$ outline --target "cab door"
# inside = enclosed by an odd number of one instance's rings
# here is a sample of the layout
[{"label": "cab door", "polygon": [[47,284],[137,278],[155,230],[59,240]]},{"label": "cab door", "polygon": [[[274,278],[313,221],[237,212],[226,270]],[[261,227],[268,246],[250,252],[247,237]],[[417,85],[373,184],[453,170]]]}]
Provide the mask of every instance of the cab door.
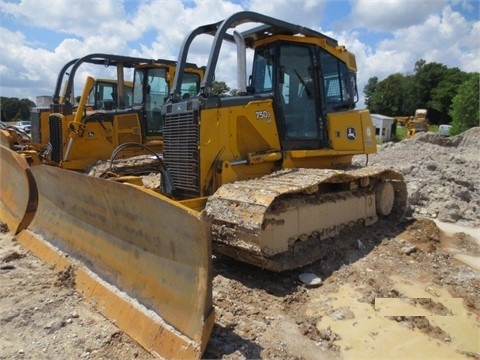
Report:
[{"label": "cab door", "polygon": [[281,110],[279,115],[282,148],[286,150],[303,149],[317,149],[325,147],[324,117],[321,113],[321,94],[318,87],[319,79],[315,55],[315,49],[312,45],[302,44],[281,43],[277,50],[277,68],[276,99]]}]

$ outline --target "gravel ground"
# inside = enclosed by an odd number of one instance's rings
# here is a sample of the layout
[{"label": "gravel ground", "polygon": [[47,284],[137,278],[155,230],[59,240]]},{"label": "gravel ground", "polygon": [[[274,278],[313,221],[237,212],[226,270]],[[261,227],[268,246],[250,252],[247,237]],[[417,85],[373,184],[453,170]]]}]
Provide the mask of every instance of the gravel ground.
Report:
[{"label": "gravel ground", "polygon": [[[404,174],[409,192],[409,207],[405,221],[395,225],[382,221],[371,227],[358,226],[346,230],[326,244],[325,257],[305,268],[280,274],[272,273],[219,256],[213,258],[213,296],[217,319],[203,358],[242,359],[294,359],[423,358],[480,359],[480,235],[480,173],[478,153],[480,146],[480,127],[455,137],[442,138],[432,133],[417,134],[414,138],[380,146],[377,154],[369,157],[368,164],[396,169]],[[155,358],[98,313],[72,288],[74,275],[49,268],[24,249],[7,230],[3,229],[0,238],[0,359],[151,359]],[[323,280],[320,286],[308,287],[299,280],[301,273],[312,273]],[[356,164],[365,164],[365,155],[353,158]]]}]

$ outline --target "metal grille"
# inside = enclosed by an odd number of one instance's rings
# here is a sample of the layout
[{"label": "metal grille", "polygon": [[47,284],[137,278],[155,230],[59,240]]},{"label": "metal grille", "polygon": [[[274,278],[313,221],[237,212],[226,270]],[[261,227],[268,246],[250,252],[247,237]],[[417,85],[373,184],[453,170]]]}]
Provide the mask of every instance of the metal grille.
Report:
[{"label": "metal grille", "polygon": [[63,159],[63,151],[62,120],[62,115],[57,114],[53,114],[49,116],[50,141],[52,148],[51,159],[56,162],[60,163]]},{"label": "metal grille", "polygon": [[163,133],[164,137],[164,160],[170,172],[174,184],[180,195],[187,196],[200,196],[199,173],[199,156],[198,152],[199,136],[199,126],[198,124],[199,110],[180,110],[174,106],[176,111],[170,108],[171,112],[167,111]]}]

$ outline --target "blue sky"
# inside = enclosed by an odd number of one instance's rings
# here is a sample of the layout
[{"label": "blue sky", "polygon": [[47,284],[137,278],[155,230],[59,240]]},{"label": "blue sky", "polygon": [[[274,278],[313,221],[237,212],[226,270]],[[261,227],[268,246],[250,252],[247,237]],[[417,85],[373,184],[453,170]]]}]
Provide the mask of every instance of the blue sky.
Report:
[{"label": "blue sky", "polygon": [[[393,73],[411,73],[417,60],[424,59],[428,62],[437,62],[466,71],[480,71],[480,12],[478,0],[308,0],[301,1],[291,0],[240,0],[231,1],[209,0],[153,0],[147,1],[125,0],[0,0],[0,96],[35,99],[41,95],[52,95],[59,69],[69,60],[92,53],[99,52],[154,58],[177,59],[179,48],[184,38],[191,30],[200,25],[219,21],[238,11],[250,10],[315,29],[335,38],[357,56],[359,91],[363,94],[363,87],[371,76],[382,79]],[[199,42],[188,60],[204,66],[209,50],[208,42]],[[217,79],[229,82],[230,71],[225,67],[218,70]],[[87,69],[83,77],[91,70]]]}]

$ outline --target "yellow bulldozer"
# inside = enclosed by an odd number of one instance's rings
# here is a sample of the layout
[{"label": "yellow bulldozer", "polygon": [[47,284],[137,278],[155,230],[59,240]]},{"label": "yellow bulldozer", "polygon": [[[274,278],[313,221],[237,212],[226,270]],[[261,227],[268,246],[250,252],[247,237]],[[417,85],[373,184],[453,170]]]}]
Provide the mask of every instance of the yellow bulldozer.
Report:
[{"label": "yellow bulldozer", "polygon": [[[0,210],[11,231],[17,232],[28,225],[28,221],[35,209],[36,197],[35,185],[32,179],[24,177],[32,165],[46,164],[76,171],[84,171],[95,162],[109,159],[116,148],[122,145],[134,143],[137,145],[124,148],[119,156],[131,156],[153,151],[161,152],[163,144],[162,137],[163,118],[159,109],[167,97],[172,83],[175,69],[175,62],[170,60],[137,58],[111,54],[99,54],[95,53],[68,62],[60,71],[53,96],[53,102],[49,108],[31,108],[31,138],[22,137],[10,129],[0,130],[2,164],[11,163],[2,174],[2,186],[9,189],[11,195],[2,197]],[[113,67],[116,73],[116,79],[104,80],[96,80],[88,75],[82,93],[76,105],[73,93],[76,73],[84,64],[92,64],[103,67]],[[197,93],[204,70],[192,64],[188,64],[182,89],[183,94]],[[124,73],[127,68],[134,69],[132,81],[126,81]],[[62,90],[62,84],[68,70],[69,75]]]},{"label": "yellow bulldozer", "polygon": [[[52,103],[48,106],[32,107],[30,113],[30,119],[32,123],[32,142],[31,146],[42,147],[50,142],[49,118],[52,113],[69,112],[75,113],[78,105],[75,101],[79,98],[74,96],[74,88],[76,83],[82,83],[85,81],[76,76],[80,71],[89,72],[88,65],[96,65],[94,68],[106,69],[111,68],[115,69],[115,78],[120,70],[123,75],[123,70],[142,63],[153,63],[153,59],[136,58],[110,54],[97,54],[90,54],[81,58],[76,58],[66,63],[62,68],[58,75],[52,99]],[[92,111],[104,110],[106,106],[111,109],[114,102],[122,101],[131,96],[133,85],[132,81],[126,81],[122,82],[122,77],[118,80],[114,78],[104,79],[94,77],[94,81],[87,99],[87,106],[85,110]],[[124,97],[113,98],[113,96],[118,94],[118,85],[122,88],[120,93],[124,92]]]},{"label": "yellow bulldozer", "polygon": [[[162,120],[160,108],[168,94],[175,69],[174,61],[162,59],[156,60],[109,54],[91,54],[67,63],[62,69],[58,77],[52,103],[49,109],[38,110],[34,107],[31,112],[32,132],[32,145],[41,146],[49,145],[48,157],[41,158],[41,162],[50,162],[67,169],[82,170],[96,161],[108,159],[115,148],[126,142],[136,142],[146,145],[155,150],[161,151],[162,142],[161,137]],[[102,67],[111,67],[116,70],[116,79],[99,81],[87,76],[82,95],[77,102],[73,94],[76,74],[82,65],[95,64]],[[203,70],[190,63],[184,85],[184,94],[198,91]],[[125,81],[125,69],[134,69],[133,81]],[[68,79],[61,93],[62,80],[70,67]],[[137,148],[134,152],[143,152]],[[127,150],[124,156],[128,156]],[[35,151],[32,156],[39,152]]]},{"label": "yellow bulldozer", "polygon": [[[99,179],[92,179],[80,174],[95,162],[108,159],[121,146],[122,157],[161,151],[163,119],[160,109],[170,91],[176,66],[174,61],[141,59],[109,54],[93,54],[72,62],[67,66],[73,66],[64,91],[60,96],[61,81],[57,82],[52,105],[46,109],[32,109],[32,139],[15,147],[16,133],[1,130],[0,161],[0,219],[24,246],[60,270],[68,266],[75,266],[77,288],[86,298],[95,302],[100,312],[116,321],[118,326],[148,349],[158,352],[167,357],[196,357],[203,351],[199,346],[207,341],[197,334],[210,334],[214,316],[211,304],[205,296],[211,292],[207,270],[210,257],[208,241],[200,241],[208,236],[204,221],[194,212],[186,213],[180,208],[185,228],[177,233],[186,237],[179,254],[166,254],[165,247],[155,241],[162,236],[150,231],[146,238],[140,230],[127,235],[126,228],[118,224],[123,220],[135,221],[136,215],[149,208],[158,211],[162,207],[167,216],[146,226],[151,229],[158,224],[157,232],[170,231],[178,206],[162,202],[142,191],[109,182],[106,190]],[[117,93],[113,101],[99,101],[97,106],[90,99],[100,100],[107,88],[88,76],[78,104],[73,104],[73,81],[75,72],[83,62],[116,67],[118,77],[115,81]],[[204,69],[189,63],[185,69],[185,78],[181,86],[183,96],[197,95]],[[134,67],[132,97],[129,102],[121,93],[122,84],[127,95],[123,71],[127,67]],[[56,207],[64,194],[59,183],[81,190],[67,196],[65,206]],[[127,236],[132,242],[131,246],[111,242],[115,231],[119,240]],[[121,211],[128,193],[128,202],[134,199],[139,207],[131,206]],[[197,314],[201,308],[207,309],[208,322]],[[79,209],[83,214],[75,219],[71,218],[73,209]],[[96,238],[86,234],[94,229],[98,230]],[[117,206],[113,203],[121,197],[123,205]],[[166,296],[169,301],[159,302],[158,298]],[[185,310],[179,315],[175,310],[179,307]],[[79,237],[67,239],[73,232]],[[106,220],[113,226],[106,230]],[[88,223],[96,217],[98,224]],[[111,190],[122,195],[118,198]],[[115,217],[119,223],[110,222]],[[82,192],[88,188],[88,195]],[[143,222],[135,222],[141,227]]]},{"label": "yellow bulldozer", "polygon": [[[35,130],[33,134],[21,130],[12,126],[9,127],[9,135],[2,138],[8,142],[7,147],[18,150],[34,149],[41,150],[49,141],[48,120],[50,115],[53,111],[51,105],[47,106],[35,106],[30,109],[30,116],[31,120],[35,125]],[[93,78],[93,86],[88,97],[86,110],[91,112],[94,110],[101,110],[105,108],[105,104],[111,107],[113,103],[112,94],[116,94],[117,90],[117,80],[111,79]],[[133,87],[133,82],[126,80],[124,84],[126,97],[131,98]],[[74,106],[73,111],[76,112],[76,106]],[[111,99],[106,99],[107,95]],[[44,131],[39,131],[41,127]],[[62,99],[60,103],[64,103]]]},{"label": "yellow bulldozer", "polygon": [[411,117],[411,120],[408,122],[407,127],[408,131],[407,136],[409,137],[413,137],[416,133],[423,132],[428,132],[429,130],[429,126],[427,116],[427,109],[416,109],[414,117]]},{"label": "yellow bulldozer", "polygon": [[[87,298],[93,298],[104,313],[147,349],[167,358],[200,358],[204,350],[214,323],[211,270],[212,248],[235,259],[277,272],[299,268],[321,257],[321,244],[346,227],[359,222],[371,227],[381,217],[396,221],[404,215],[407,196],[403,175],[390,169],[352,166],[352,156],[376,153],[375,130],[368,110],[354,110],[358,100],[355,56],[334,39],[311,29],[253,12],[239,12],[219,22],[198,27],[187,36],[181,46],[172,87],[167,100],[161,107],[162,125],[162,148],[150,150],[147,156],[157,162],[161,180],[158,188],[148,189],[137,180],[143,174],[140,166],[134,174],[123,172],[125,163],[135,163],[137,158],[110,156],[108,170],[99,178],[47,165],[32,166],[27,173],[38,187],[37,209],[33,218],[17,237],[44,259],[61,266],[73,261],[77,269],[76,282]],[[211,34],[213,41],[199,92],[183,96],[188,54],[193,40]],[[237,52],[237,84],[235,96],[220,96],[212,91],[222,48],[232,46]],[[88,129],[81,126],[96,122],[105,125],[106,121],[95,118],[90,121],[74,120],[71,154],[80,131],[88,135]],[[250,52],[254,61],[247,75],[247,56]],[[139,137],[128,140],[150,149]],[[12,157],[2,155],[2,166]],[[153,172],[150,163],[145,172]],[[59,256],[63,251],[68,257]]]}]

